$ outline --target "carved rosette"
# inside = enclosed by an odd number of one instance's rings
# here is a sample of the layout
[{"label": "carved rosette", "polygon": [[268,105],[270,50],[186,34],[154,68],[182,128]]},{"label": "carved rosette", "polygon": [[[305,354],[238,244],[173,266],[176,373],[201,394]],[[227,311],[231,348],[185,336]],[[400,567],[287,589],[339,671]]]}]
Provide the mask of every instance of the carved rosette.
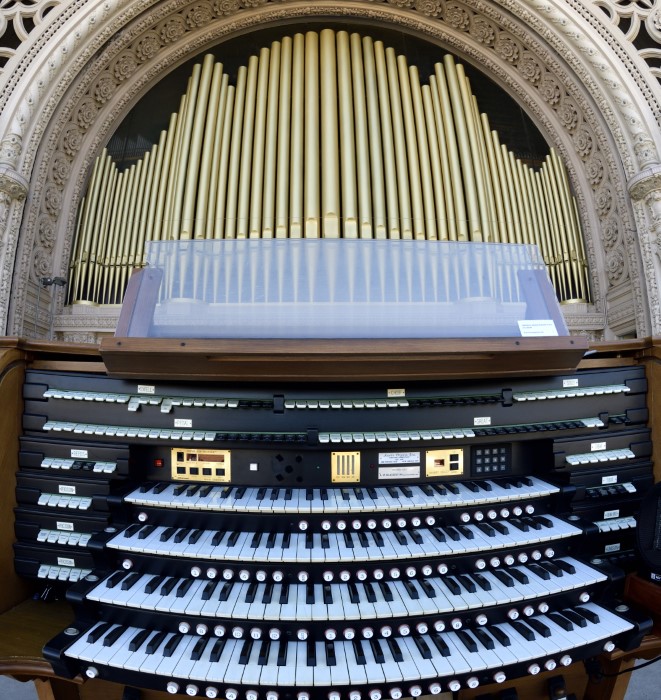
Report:
[{"label": "carved rosette", "polygon": [[[328,6],[282,0],[198,0],[188,3],[182,1],[148,7],[141,15],[133,4],[134,22],[127,21],[122,30],[101,34],[95,57],[69,86],[70,102],[63,102],[60,114],[49,127],[48,142],[35,165],[34,191],[40,193],[36,206],[24,223],[24,236],[33,242],[31,272],[34,277],[46,266],[51,271],[66,264],[73,238],[74,212],[83,187],[83,175],[116,124],[136,96],[158,80],[169,67],[184,60],[231,33],[244,32],[264,21],[283,23],[289,18],[318,16],[329,12]],[[583,165],[585,177],[593,192],[578,194],[581,211],[597,212],[603,237],[599,242],[608,252],[608,284],[623,284],[630,274],[631,265],[624,264],[616,270],[627,215],[622,209],[621,187],[612,180],[614,157],[603,150],[609,146],[599,115],[589,111],[594,107],[582,98],[583,89],[558,61],[556,53],[540,42],[538,34],[492,5],[472,0],[366,0],[333,6],[333,14],[393,23],[459,49],[496,72],[536,114],[549,132],[565,130]],[[66,231],[61,261],[43,263],[55,251],[55,239],[44,231]],[[591,270],[596,268],[593,242],[588,231],[587,249]],[[597,308],[601,303],[601,291],[595,286]],[[643,156],[649,144],[640,144]],[[70,180],[72,173],[77,178],[73,188]]]}]

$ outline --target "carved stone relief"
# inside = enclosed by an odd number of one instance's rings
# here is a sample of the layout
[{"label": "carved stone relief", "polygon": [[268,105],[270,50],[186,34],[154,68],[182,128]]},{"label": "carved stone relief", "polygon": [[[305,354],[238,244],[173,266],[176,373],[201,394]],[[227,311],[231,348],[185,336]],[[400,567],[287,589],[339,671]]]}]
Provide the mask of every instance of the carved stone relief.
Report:
[{"label": "carved stone relief", "polygon": [[[634,113],[630,120],[636,148],[631,148],[608,96],[595,89],[591,97],[583,84],[592,80],[586,63],[594,64],[599,57],[574,54],[565,46],[553,47],[556,37],[546,20],[562,26],[562,18],[551,3],[538,1],[538,14],[531,13],[529,3],[500,2],[513,13],[503,13],[497,4],[443,0],[396,0],[343,4],[302,4],[268,0],[183,0],[162,4],[132,3],[123,16],[111,2],[104,5],[107,22],[99,33],[87,27],[79,42],[86,56],[96,55],[85,67],[61,82],[59,92],[52,94],[38,124],[32,124],[33,137],[26,145],[22,163],[35,163],[31,175],[31,196],[22,225],[17,275],[10,332],[21,333],[27,326],[25,300],[30,284],[45,272],[64,276],[73,238],[76,206],[80,199],[89,165],[133,101],[168,69],[226,37],[266,23],[334,15],[392,24],[426,37],[473,62],[502,83],[528,109],[560,151],[576,189],[593,279],[594,306],[579,315],[587,329],[608,312],[609,291],[629,289],[628,324],[615,323],[622,332],[661,330],[661,317],[649,320],[634,220],[623,181],[659,158],[654,141],[639,126],[640,120]],[[634,110],[623,96],[620,105],[622,112]],[[564,63],[568,60],[575,72],[568,72]]]}]

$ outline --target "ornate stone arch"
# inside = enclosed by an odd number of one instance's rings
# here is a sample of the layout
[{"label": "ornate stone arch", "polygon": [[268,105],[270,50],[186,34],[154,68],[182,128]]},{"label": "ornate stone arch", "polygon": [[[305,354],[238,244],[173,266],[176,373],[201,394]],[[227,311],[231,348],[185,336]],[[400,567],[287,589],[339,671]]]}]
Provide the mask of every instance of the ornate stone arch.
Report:
[{"label": "ornate stone arch", "polygon": [[[48,295],[40,299],[43,309],[36,308],[38,277],[65,275],[75,228],[75,213],[91,163],[129,107],[166,72],[224,38],[262,26],[333,17],[392,26],[422,36],[477,66],[505,87],[521,103],[560,152],[570,172],[584,226],[594,292],[594,304],[567,311],[571,327],[595,337],[660,332],[657,256],[654,252],[654,201],[640,183],[655,182],[658,157],[653,142],[660,129],[654,113],[654,101],[646,100],[644,79],[631,79],[637,58],[608,46],[607,31],[577,0],[572,11],[585,28],[566,23],[568,3],[507,1],[486,3],[473,0],[398,0],[337,3],[257,0],[177,0],[171,2],[67,4],[25,50],[35,65],[6,80],[7,91],[2,91],[0,183],[13,177],[27,197],[7,195],[0,205],[0,229],[6,228],[0,258],[5,272],[15,258],[15,272],[11,289],[11,306],[0,310],[10,334],[43,333],[48,321]],[[113,331],[115,316],[104,319],[94,313],[71,318],[68,327],[72,339],[94,340],[91,328]],[[630,180],[641,190],[640,202],[632,207],[626,186]],[[586,33],[591,24],[600,26],[596,36]],[[77,31],[65,31],[75,20]],[[54,302],[61,309],[60,296]]]}]

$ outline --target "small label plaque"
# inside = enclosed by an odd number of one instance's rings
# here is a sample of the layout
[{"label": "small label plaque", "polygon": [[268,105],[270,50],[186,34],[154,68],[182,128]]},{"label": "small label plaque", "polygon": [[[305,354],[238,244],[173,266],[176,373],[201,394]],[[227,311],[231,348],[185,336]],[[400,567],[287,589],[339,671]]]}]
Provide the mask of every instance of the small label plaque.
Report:
[{"label": "small label plaque", "polygon": [[59,566],[72,567],[76,566],[75,565],[75,560],[72,558],[62,557],[58,557],[57,562]]},{"label": "small label plaque", "polygon": [[420,466],[400,466],[396,467],[379,467],[378,476],[379,480],[394,479],[411,479],[420,477]]},{"label": "small label plaque", "polygon": [[193,423],[192,419],[174,418],[174,428],[193,428]]},{"label": "small label plaque", "polygon": [[419,464],[421,456],[420,452],[396,452],[392,453],[379,453],[379,465],[405,464]]},{"label": "small label plaque", "polygon": [[88,459],[88,450],[82,449],[71,449],[71,457],[77,459]]},{"label": "small label plaque", "polygon": [[591,443],[591,450],[592,452],[599,451],[603,451],[607,449],[607,443],[605,441],[601,442]]},{"label": "small label plaque", "polygon": [[71,495],[76,495],[76,486],[64,484],[60,484],[58,487],[58,493],[62,494]]},{"label": "small label plaque", "polygon": [[70,532],[74,531],[74,524],[70,522],[65,522],[57,521],[56,524],[56,529],[66,531],[70,531]]},{"label": "small label plaque", "polygon": [[153,385],[137,385],[137,393],[145,395],[154,395],[156,391],[156,387]]}]

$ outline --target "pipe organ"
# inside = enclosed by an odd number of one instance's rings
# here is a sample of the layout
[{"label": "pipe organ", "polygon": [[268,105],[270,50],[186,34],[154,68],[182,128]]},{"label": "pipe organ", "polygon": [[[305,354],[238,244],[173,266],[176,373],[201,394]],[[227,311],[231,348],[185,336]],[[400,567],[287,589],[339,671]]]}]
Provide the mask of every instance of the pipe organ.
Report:
[{"label": "pipe organ", "polygon": [[560,301],[590,300],[589,285],[579,219],[564,166],[552,148],[540,169],[532,168],[507,149],[480,110],[463,67],[446,54],[425,79],[406,58],[368,36],[328,29],[283,37],[249,58],[232,83],[222,64],[209,55],[194,68],[179,106],[157,143],[140,160],[121,172],[105,150],[95,162],[86,195],[80,206],[70,273],[69,303],[120,304],[131,268],[144,264],[144,244],[150,240],[326,237],[527,243],[539,246]]}]

